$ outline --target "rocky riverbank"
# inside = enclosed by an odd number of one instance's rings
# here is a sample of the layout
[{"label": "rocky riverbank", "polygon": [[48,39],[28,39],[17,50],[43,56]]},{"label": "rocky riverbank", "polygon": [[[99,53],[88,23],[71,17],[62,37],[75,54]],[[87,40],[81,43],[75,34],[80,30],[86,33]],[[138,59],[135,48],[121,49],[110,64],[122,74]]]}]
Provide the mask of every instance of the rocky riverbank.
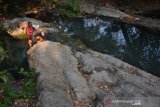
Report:
[{"label": "rocky riverbank", "polygon": [[[101,107],[105,106],[118,107],[120,106],[127,107],[131,106],[133,104],[138,104],[134,101],[136,101],[145,107],[158,107],[160,98],[160,78],[152,75],[148,73],[130,65],[124,62],[109,55],[99,53],[89,49],[78,51],[70,47],[56,42],[47,41],[41,42],[35,45],[27,51],[29,64],[31,69],[35,69],[35,71],[39,74],[37,82],[37,91],[38,101],[37,103],[38,107],[51,107],[56,106],[60,107],[64,106],[69,107],[94,107],[96,106]],[[15,37],[14,32],[17,32],[17,28],[16,26],[19,22],[24,23],[29,20],[33,22],[34,25],[41,25],[45,29],[45,33],[54,36],[55,32],[60,34],[61,29],[53,25],[47,25],[49,24],[34,19],[28,18],[20,18],[4,22],[4,27],[9,34]],[[117,99],[134,100],[131,104],[122,104],[124,103],[110,104]]]},{"label": "rocky riverbank", "polygon": [[113,18],[117,20],[119,20],[126,23],[132,24],[134,25],[143,27],[154,32],[159,33],[160,31],[160,20],[158,19],[154,19],[143,17],[137,16],[133,16],[125,13],[118,10],[104,7],[99,7],[95,5],[91,4],[81,4],[81,11],[85,12],[89,14],[99,15],[107,17]]},{"label": "rocky riverbank", "polygon": [[[112,20],[117,20],[123,22],[137,26],[142,27],[146,29],[156,33],[160,33],[160,19],[146,17],[138,15],[139,13],[132,14],[135,12],[132,12],[126,13],[126,11],[123,12],[118,9],[119,8],[114,8],[102,6],[96,5],[94,3],[90,4],[87,2],[80,2],[79,0],[80,10],[81,12],[86,13],[89,15],[94,15],[108,17],[114,19]],[[23,16],[35,17],[36,18],[46,20],[52,19],[53,15],[55,15],[59,14],[56,6],[52,4],[51,4],[47,7],[49,8],[45,7],[45,9],[39,9],[41,7],[37,7],[38,9],[34,8],[33,10],[22,13],[20,14]],[[65,1],[61,3],[61,5],[65,3],[67,1],[63,0]],[[80,17],[84,17],[82,16],[77,16]]]},{"label": "rocky riverbank", "polygon": [[[22,18],[16,18],[12,20],[7,20],[3,22],[3,30],[13,37],[17,39],[24,39],[26,38],[25,34],[26,36],[26,32],[25,30],[28,25],[27,26],[28,21],[30,21],[34,24],[33,25],[37,30],[38,31],[44,31],[46,35],[50,34],[54,35],[52,34],[59,33],[61,31],[57,26],[53,25],[51,27],[51,24],[47,23],[31,18],[24,17]],[[19,24],[23,24],[24,25],[24,29],[23,30],[19,28],[18,27]]]},{"label": "rocky riverbank", "polygon": [[[38,74],[37,85],[37,106],[40,107],[80,107],[118,107],[120,106],[125,107],[129,107],[135,105],[140,105],[143,107],[159,107],[160,103],[160,78],[139,69],[109,55],[104,54],[88,49],[77,50],[65,45],[61,44],[57,42],[46,41],[37,44],[30,48],[27,53],[28,57],[28,61],[31,69],[35,69]],[[160,20],[137,16],[127,14],[117,9],[98,6],[94,4],[80,4],[81,11],[85,13],[95,15],[108,17],[112,19],[142,27],[150,30],[159,34],[160,30]],[[5,20],[3,23],[3,30],[13,37],[17,39],[25,39],[25,31],[17,28],[18,24],[23,23],[26,27],[28,21],[32,21],[37,30],[42,30],[53,39],[55,35],[61,35],[64,33],[61,29],[54,25],[47,23],[31,18],[24,17],[22,18],[18,18],[11,20]],[[34,13],[36,15],[41,12],[36,11],[35,13],[31,11],[31,12],[23,14],[21,15],[26,15]],[[48,12],[48,8],[54,9],[55,8],[54,4],[45,9]],[[124,103],[124,100],[129,102],[128,104]],[[53,11],[49,11],[49,12],[53,13]],[[43,9],[41,10],[45,13]]]},{"label": "rocky riverbank", "polygon": [[[159,89],[160,91],[160,80],[159,78],[145,72],[126,63],[108,55],[99,53],[91,50],[83,51],[85,52],[75,51],[73,52],[70,47],[54,42],[47,41],[39,43],[28,50],[27,55],[28,53],[29,63],[31,68],[35,69],[38,74],[39,74],[37,82],[38,96],[38,107],[51,107],[55,106],[59,107],[63,106],[70,107],[92,107],[97,106],[99,107],[108,106],[108,99],[113,100],[119,99],[134,100],[140,100],[143,107],[158,107],[160,103],[159,102],[160,94]],[[120,107],[118,106],[128,107],[132,105],[126,104],[110,104],[111,107]]]}]

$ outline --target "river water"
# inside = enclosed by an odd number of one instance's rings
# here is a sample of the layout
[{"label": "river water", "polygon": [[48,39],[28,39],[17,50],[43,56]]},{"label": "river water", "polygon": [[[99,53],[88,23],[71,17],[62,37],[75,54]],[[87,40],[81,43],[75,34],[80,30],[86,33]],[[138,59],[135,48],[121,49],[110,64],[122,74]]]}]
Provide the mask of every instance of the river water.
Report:
[{"label": "river water", "polygon": [[[152,74],[160,77],[160,35],[150,32],[141,28],[135,27],[135,26],[122,23],[105,18],[101,18],[96,17],[92,18],[84,18],[86,19],[79,18],[71,19],[53,18],[53,23],[55,24],[65,32],[70,34],[71,38],[76,40],[79,39],[84,43],[87,47],[99,52],[113,56],[122,60],[130,64],[148,72]],[[0,39],[4,47],[8,52],[7,52],[9,57],[4,60],[0,65],[0,70],[11,68],[12,68],[12,72],[17,76],[17,70],[19,70],[21,66],[22,67],[28,68],[28,65],[26,55],[27,48],[26,41],[24,41],[16,40],[12,38],[5,34],[1,33],[1,35]],[[56,41],[56,39],[51,39],[52,41]]]},{"label": "river water", "polygon": [[111,19],[94,17],[95,18],[81,19],[73,19],[69,20],[63,19],[57,19],[52,22],[56,24],[66,32],[70,33],[72,37],[76,39],[77,38],[81,40],[86,46],[92,49],[102,53],[108,54],[115,57],[120,59],[130,64],[148,72],[154,75],[160,76],[160,35],[152,33],[152,32],[130,25],[123,23],[122,23],[115,21],[113,21],[109,20]]}]

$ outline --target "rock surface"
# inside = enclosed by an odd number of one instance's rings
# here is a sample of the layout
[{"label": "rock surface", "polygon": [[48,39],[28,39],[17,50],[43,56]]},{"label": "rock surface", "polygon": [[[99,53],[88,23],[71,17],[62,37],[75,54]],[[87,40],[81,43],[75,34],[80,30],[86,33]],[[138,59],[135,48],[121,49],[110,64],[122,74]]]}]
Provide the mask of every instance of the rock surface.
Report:
[{"label": "rock surface", "polygon": [[81,4],[80,7],[81,7],[81,11],[85,12],[89,14],[99,15],[113,18],[117,19],[121,21],[136,25],[143,27],[144,27],[153,31],[157,33],[158,32],[160,32],[160,20],[156,19],[152,19],[148,18],[137,17],[131,16],[125,13],[118,10],[109,8],[101,7],[97,7],[96,5],[90,4]]},{"label": "rock surface", "polygon": [[[36,44],[27,51],[28,55],[30,67],[35,69],[39,74],[37,82],[38,94],[38,107],[99,107],[129,107],[140,103],[142,107],[159,107],[160,103],[160,78],[154,76],[141,70],[126,63],[122,61],[105,54],[103,54],[89,50],[81,52],[77,51],[72,52],[71,48],[67,46],[54,42],[47,41]],[[123,103],[116,100],[130,100],[129,104]]]},{"label": "rock surface", "polygon": [[113,9],[109,8],[102,7],[98,7],[92,4],[82,4],[81,7],[81,11],[83,11],[89,14],[93,14],[106,16],[116,18],[122,18],[130,16],[118,10]]},{"label": "rock surface", "polygon": [[[3,22],[4,28],[4,29],[7,33],[15,38],[20,39],[24,39],[26,38],[26,34],[25,30],[28,25],[29,20],[31,23],[32,21],[33,27],[35,27],[37,31],[44,31],[46,35],[48,32],[49,34],[53,34],[61,31],[60,30],[58,27],[52,25],[52,26],[48,23],[43,22],[32,18],[22,17],[24,18],[16,18],[12,20],[7,20]],[[24,28],[23,30],[19,28],[18,27],[19,24],[23,24]]]},{"label": "rock surface", "polygon": [[[72,107],[72,101],[70,97],[67,92],[66,87],[65,78],[63,74],[64,64],[65,59],[63,59],[62,53],[64,53],[64,49],[63,48],[59,48],[57,46],[61,45],[59,44],[53,44],[49,42],[42,42],[44,43],[39,43],[33,47],[28,51],[29,57],[29,62],[31,67],[36,69],[36,73],[37,71],[39,74],[37,85],[38,89],[38,96],[39,94],[38,100],[38,104],[37,102],[38,107],[54,107],[52,106],[59,107]],[[47,50],[56,50],[51,52],[50,52]],[[53,47],[51,47],[48,45],[53,45]],[[55,48],[56,46],[57,48]]]}]

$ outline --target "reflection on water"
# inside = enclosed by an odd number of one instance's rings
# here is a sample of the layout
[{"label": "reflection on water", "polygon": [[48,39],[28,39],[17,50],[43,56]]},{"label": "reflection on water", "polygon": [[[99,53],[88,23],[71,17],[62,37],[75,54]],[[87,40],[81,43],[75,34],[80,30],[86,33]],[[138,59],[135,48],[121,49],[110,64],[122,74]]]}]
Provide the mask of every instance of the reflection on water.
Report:
[{"label": "reflection on water", "polygon": [[72,37],[76,38],[80,38],[85,44],[87,46],[92,49],[100,52],[109,54],[122,60],[141,69],[145,70],[155,75],[160,76],[160,35],[156,35],[150,32],[137,28],[133,26],[122,23],[117,23],[119,22],[112,21],[105,19],[93,18],[89,18],[91,19],[74,19],[66,21],[61,19],[54,22],[57,23],[63,30],[64,28],[64,32],[68,32],[73,34]]}]

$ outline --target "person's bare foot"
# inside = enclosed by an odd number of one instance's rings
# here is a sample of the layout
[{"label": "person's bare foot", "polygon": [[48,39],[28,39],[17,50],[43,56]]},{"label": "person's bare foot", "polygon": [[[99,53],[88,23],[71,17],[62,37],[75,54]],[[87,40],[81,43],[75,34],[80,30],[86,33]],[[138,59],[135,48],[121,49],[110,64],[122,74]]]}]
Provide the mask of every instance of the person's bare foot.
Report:
[{"label": "person's bare foot", "polygon": [[28,40],[28,43],[31,48],[32,46],[32,40]]},{"label": "person's bare foot", "polygon": [[41,36],[45,36],[44,32],[42,30],[41,35]]}]

